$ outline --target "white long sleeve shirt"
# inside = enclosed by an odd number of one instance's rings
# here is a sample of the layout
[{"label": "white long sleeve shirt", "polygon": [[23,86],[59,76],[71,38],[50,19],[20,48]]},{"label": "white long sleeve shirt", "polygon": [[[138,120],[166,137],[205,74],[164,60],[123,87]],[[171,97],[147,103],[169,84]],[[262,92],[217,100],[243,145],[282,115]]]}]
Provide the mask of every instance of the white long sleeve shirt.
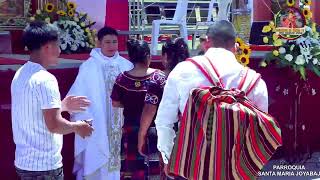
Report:
[{"label": "white long sleeve shirt", "polygon": [[[158,138],[158,149],[161,153],[165,164],[167,164],[174,144],[175,132],[173,128],[174,124],[178,121],[178,112],[184,113],[183,112],[191,89],[202,86],[208,86],[212,85],[195,65],[188,61],[185,61],[178,64],[169,75],[164,90],[163,96],[157,114],[155,121]],[[221,78],[223,84],[226,89],[229,89],[233,87],[238,87],[241,79],[240,74],[245,69],[242,65],[238,63],[233,53],[227,50],[220,48],[211,48],[206,52],[205,56],[209,57],[212,63],[216,68]],[[266,112],[268,111],[268,94],[266,84],[261,78],[254,88],[248,96],[251,101],[262,110]],[[200,56],[192,58],[196,60],[202,57],[198,57]]]}]

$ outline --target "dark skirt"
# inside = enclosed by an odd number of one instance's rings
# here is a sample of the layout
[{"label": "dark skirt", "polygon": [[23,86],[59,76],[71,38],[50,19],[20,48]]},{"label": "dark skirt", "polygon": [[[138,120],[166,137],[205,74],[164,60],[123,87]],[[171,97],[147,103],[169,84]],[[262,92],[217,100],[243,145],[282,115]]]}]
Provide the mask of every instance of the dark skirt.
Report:
[{"label": "dark skirt", "polygon": [[121,155],[122,159],[121,164],[121,179],[140,179],[138,180],[148,179],[148,177],[154,177],[160,175],[159,154],[157,147],[157,139],[156,132],[154,127],[149,128],[148,137],[147,135],[146,154],[148,155],[148,159],[140,155],[137,148],[138,142],[138,138],[139,126],[129,125],[125,123],[123,130],[122,140],[121,147]]}]

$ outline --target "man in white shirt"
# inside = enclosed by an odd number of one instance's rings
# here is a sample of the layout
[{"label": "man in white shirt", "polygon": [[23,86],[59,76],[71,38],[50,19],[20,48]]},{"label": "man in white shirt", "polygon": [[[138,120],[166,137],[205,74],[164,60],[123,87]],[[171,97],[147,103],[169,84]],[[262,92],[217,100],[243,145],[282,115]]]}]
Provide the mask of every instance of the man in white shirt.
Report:
[{"label": "man in white shirt", "polygon": [[134,67],[131,62],[119,55],[118,50],[118,34],[116,30],[110,27],[104,27],[98,31],[98,43],[100,48],[92,49],[90,55],[91,57],[81,65],[77,77],[68,94],[73,95],[86,96],[93,103],[84,112],[74,113],[70,116],[73,121],[78,121],[84,119],[93,119],[92,124],[95,130],[90,138],[84,139],[75,135],[75,158],[73,170],[77,177],[77,180],[87,179],[88,180],[107,180],[120,179],[120,173],[121,161],[120,157],[122,124],[123,120],[122,109],[112,107],[111,92],[116,78],[121,72],[130,70]]},{"label": "man in white shirt", "polygon": [[23,180],[28,179],[63,179],[62,159],[61,152],[63,140],[61,135],[72,133],[78,134],[84,138],[92,133],[93,129],[86,121],[70,122],[61,116],[61,111],[68,111],[79,110],[88,105],[84,98],[80,98],[68,97],[61,102],[60,98],[60,94],[56,78],[45,69],[49,66],[57,64],[60,51],[58,37],[58,29],[52,25],[47,24],[43,22],[33,22],[24,29],[23,38],[23,42],[31,52],[29,61],[25,64],[16,72],[11,85],[12,107],[12,122],[13,136],[16,147],[15,156],[15,165],[18,176]]},{"label": "man in white shirt", "polygon": [[[178,121],[178,112],[184,113],[183,112],[191,89],[202,86],[209,86],[211,85],[207,79],[197,67],[189,61],[185,61],[178,64],[169,75],[164,90],[163,97],[158,110],[155,122],[158,136],[158,148],[162,155],[164,163],[167,164],[174,144],[175,132],[173,128],[174,124]],[[230,22],[223,20],[214,23],[207,31],[207,47],[209,48],[205,54],[216,68],[226,89],[229,89],[233,87],[238,87],[241,79],[241,74],[244,69],[242,65],[238,63],[234,54],[236,33],[234,27]],[[261,78],[253,90],[248,96],[261,110],[267,112],[268,108],[268,96],[266,84]],[[202,60],[201,56],[192,58],[196,60]],[[165,164],[165,171],[167,174],[167,168]]]}]

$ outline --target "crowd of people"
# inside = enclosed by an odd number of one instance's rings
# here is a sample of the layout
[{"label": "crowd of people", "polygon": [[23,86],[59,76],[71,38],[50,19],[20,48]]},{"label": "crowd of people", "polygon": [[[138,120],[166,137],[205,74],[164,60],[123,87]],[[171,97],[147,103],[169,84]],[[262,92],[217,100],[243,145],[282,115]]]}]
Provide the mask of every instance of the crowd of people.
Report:
[{"label": "crowd of people", "polygon": [[[22,180],[33,179],[63,179],[63,168],[61,152],[63,134],[75,133],[74,167],[73,171],[77,180],[86,179],[90,180],[107,179],[145,179],[149,176],[160,174],[162,179],[171,178],[179,179],[168,172],[168,166],[180,120],[183,115],[190,92],[193,88],[212,85],[205,75],[194,64],[187,60],[190,56],[187,44],[182,37],[166,41],[162,47],[161,59],[164,69],[154,69],[150,67],[151,59],[149,44],[141,40],[131,39],[127,42],[128,60],[121,56],[118,51],[118,34],[116,30],[110,27],[104,27],[97,32],[98,47],[92,49],[89,59],[82,63],[77,76],[67,95],[61,102],[58,83],[55,77],[47,71],[47,67],[56,65],[60,54],[58,29],[51,24],[35,21],[26,27],[23,34],[23,42],[30,52],[30,60],[16,72],[11,86],[12,100],[12,121],[14,141],[16,145],[15,160],[14,164],[18,175]],[[191,58],[196,61],[210,61],[217,70],[221,82],[227,90],[239,86],[245,67],[238,63],[234,54],[236,47],[235,43],[236,33],[233,26],[230,22],[224,20],[216,22],[208,28],[206,38],[201,38],[202,55]],[[261,111],[268,112],[268,95],[266,85],[262,79],[258,79],[248,97]],[[65,119],[61,115],[62,110],[70,113],[70,121]],[[161,160],[153,163],[153,158]],[[254,77],[254,73],[247,75]]]}]

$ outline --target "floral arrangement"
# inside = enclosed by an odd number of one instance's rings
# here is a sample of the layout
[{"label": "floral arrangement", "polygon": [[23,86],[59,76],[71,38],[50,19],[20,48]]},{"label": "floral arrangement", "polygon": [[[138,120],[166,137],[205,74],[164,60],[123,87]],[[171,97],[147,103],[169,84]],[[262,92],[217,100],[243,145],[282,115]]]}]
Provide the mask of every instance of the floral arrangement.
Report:
[{"label": "floral arrangement", "polygon": [[[291,38],[291,36],[284,38],[280,33],[276,25],[280,20],[280,16],[276,16],[274,21],[269,22],[269,25],[264,26],[262,32],[268,34],[262,38],[265,44],[274,45],[274,50],[267,54],[266,58],[262,61],[261,65],[266,67],[269,63],[273,62],[280,67],[289,67],[299,74],[303,80],[307,80],[307,72],[309,71],[313,72],[318,76],[320,76],[320,49],[319,32],[317,32],[316,25],[311,19],[312,17],[312,13],[310,10],[311,0],[302,0],[300,3],[298,8],[294,8],[295,0],[287,0],[288,8],[294,9],[302,15],[301,21],[305,26],[299,29],[304,29],[300,36],[296,36],[296,38]],[[289,22],[289,28],[298,28]],[[299,19],[294,19],[296,16],[292,16],[294,20],[300,24]],[[284,25],[286,19],[282,20]],[[291,13],[290,9],[288,13]]]},{"label": "floral arrangement", "polygon": [[248,65],[250,61],[249,60],[251,53],[252,52],[249,45],[245,43],[242,39],[238,37],[237,39],[236,37],[237,50],[235,54],[237,59],[239,63],[245,66],[247,66]]},{"label": "floral arrangement", "polygon": [[91,28],[95,23],[90,20],[87,14],[80,13],[76,11],[76,3],[72,2],[62,1],[60,5],[59,3],[59,7],[55,7],[55,5],[51,3],[47,3],[42,10],[38,9],[34,15],[30,17],[30,21],[38,20],[42,20],[55,25],[60,29],[60,47],[63,53],[77,53],[85,51],[89,51],[91,49],[95,47],[95,40],[96,30]]}]

